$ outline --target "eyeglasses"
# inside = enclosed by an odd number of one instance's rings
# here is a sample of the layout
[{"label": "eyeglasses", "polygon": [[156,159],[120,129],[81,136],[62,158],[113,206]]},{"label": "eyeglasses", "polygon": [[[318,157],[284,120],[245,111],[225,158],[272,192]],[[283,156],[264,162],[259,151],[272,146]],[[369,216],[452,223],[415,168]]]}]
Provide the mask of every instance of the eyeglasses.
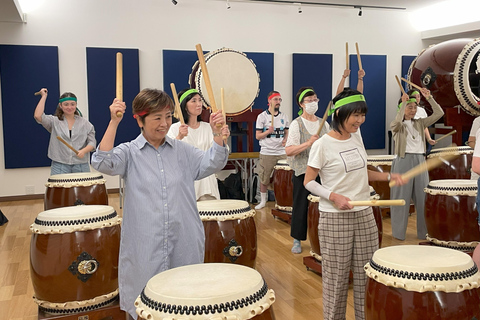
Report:
[{"label": "eyeglasses", "polygon": [[317,99],[312,99],[310,100],[311,99],[308,100],[306,99],[302,102],[307,103],[318,102],[319,101],[318,97]]},{"label": "eyeglasses", "polygon": [[282,98],[273,98],[272,101],[277,101],[275,102],[279,101],[277,102],[282,102]]}]

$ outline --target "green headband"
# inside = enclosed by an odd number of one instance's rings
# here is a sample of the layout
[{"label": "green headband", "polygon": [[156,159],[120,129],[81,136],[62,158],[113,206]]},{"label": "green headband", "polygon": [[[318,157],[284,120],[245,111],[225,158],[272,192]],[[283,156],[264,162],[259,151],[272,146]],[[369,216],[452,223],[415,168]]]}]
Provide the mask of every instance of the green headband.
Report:
[{"label": "green headband", "polygon": [[298,102],[301,103],[302,100],[306,93],[311,92],[315,92],[311,89],[306,89],[300,94]]},{"label": "green headband", "polygon": [[361,101],[365,102],[365,99],[363,95],[359,94],[360,95],[355,95],[349,96],[345,98],[338,100],[334,105],[334,107],[329,110],[328,114],[329,116],[333,114],[335,111],[336,110],[345,105],[352,103]]},{"label": "green headband", "polygon": [[[415,98],[411,98],[405,102],[407,103],[405,104],[412,103],[416,103],[416,99]],[[403,102],[398,105],[398,109],[399,111]]]},{"label": "green headband", "polygon": [[61,103],[65,101],[77,101],[77,98],[73,97],[64,97],[66,98],[59,99],[59,103]]},{"label": "green headband", "polygon": [[190,89],[188,90],[182,94],[179,100],[180,105],[184,99],[189,95],[195,93],[199,93],[197,89]]},{"label": "green headband", "polygon": [[421,94],[417,91],[413,91],[415,92],[412,92],[410,96],[416,95],[417,94]]}]

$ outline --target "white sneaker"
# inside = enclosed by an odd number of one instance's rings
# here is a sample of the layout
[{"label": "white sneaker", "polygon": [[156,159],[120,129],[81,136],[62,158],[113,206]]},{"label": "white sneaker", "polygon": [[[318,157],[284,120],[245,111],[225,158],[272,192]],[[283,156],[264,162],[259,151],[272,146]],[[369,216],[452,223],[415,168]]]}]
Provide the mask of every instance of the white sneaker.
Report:
[{"label": "white sneaker", "polygon": [[255,209],[258,210],[264,208],[266,204],[266,202],[260,202],[256,207],[255,205]]}]

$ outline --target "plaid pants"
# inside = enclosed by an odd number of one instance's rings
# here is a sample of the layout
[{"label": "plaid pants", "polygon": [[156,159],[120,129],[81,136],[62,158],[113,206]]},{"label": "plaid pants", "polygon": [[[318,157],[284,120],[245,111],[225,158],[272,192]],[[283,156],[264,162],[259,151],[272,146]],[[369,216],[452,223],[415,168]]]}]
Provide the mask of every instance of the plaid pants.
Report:
[{"label": "plaid pants", "polygon": [[322,261],[323,304],[324,320],[338,320],[346,318],[346,311],[350,269],[353,273],[354,285],[355,320],[364,319],[364,308],[365,288],[367,277],[363,267],[369,261],[378,247],[378,231],[371,207],[364,210],[344,212],[320,212],[318,231]]}]

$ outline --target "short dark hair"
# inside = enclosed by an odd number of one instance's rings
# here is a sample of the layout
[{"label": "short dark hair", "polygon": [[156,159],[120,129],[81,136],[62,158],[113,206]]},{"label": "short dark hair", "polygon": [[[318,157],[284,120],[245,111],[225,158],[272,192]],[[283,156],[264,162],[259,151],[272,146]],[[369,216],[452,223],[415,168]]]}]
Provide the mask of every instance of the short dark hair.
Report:
[{"label": "short dark hair", "polygon": [[[296,102],[299,107],[301,107],[301,104],[305,98],[311,96],[316,95],[316,94],[313,89],[313,87],[301,87],[298,91],[295,98]],[[306,90],[306,89],[311,89],[312,91],[307,92],[302,98],[300,102],[299,99],[299,98],[302,92]]]},{"label": "short dark hair", "polygon": [[[201,95],[197,92],[193,92],[185,97],[183,101],[180,103],[180,107],[185,123],[187,124],[189,120],[190,115],[188,113],[187,106],[187,102],[191,100],[195,95],[199,95],[201,98]],[[191,89],[192,88],[187,88],[185,89],[184,89],[178,93],[178,98],[180,101],[180,97],[187,91]],[[201,113],[198,117],[197,115],[197,121],[202,121],[201,117]]]},{"label": "short dark hair", "polygon": [[267,101],[268,99],[271,95],[277,93],[275,94],[280,94],[278,93],[280,92],[273,90],[269,92],[267,96]]},{"label": "short dark hair", "polygon": [[145,117],[149,114],[155,112],[161,111],[166,108],[169,108],[173,113],[174,107],[173,101],[167,93],[161,90],[155,89],[151,89],[147,88],[140,91],[134,99],[132,103],[132,112],[135,116],[142,112],[146,111],[146,114],[139,116],[142,122],[145,123]]},{"label": "short dark hair", "polygon": [[[57,116],[59,120],[63,120],[64,118],[64,113],[60,106],[62,104],[60,103],[59,103],[54,114],[54,116]],[[68,97],[72,97],[76,99],[77,99],[76,95],[70,92],[64,92],[59,98],[59,100]],[[79,115],[79,114],[78,110],[75,110],[74,114]]]},{"label": "short dark hair", "polygon": [[[340,129],[343,128],[344,130],[344,124],[346,120],[350,117],[350,115],[357,112],[366,114],[368,110],[367,105],[365,101],[358,101],[356,102],[350,103],[342,106],[333,113],[333,119],[331,124],[331,128],[337,132],[341,133]],[[361,95],[362,93],[354,89],[350,88],[346,88],[336,96],[332,100],[333,104],[342,99],[350,96],[357,95]]]}]

